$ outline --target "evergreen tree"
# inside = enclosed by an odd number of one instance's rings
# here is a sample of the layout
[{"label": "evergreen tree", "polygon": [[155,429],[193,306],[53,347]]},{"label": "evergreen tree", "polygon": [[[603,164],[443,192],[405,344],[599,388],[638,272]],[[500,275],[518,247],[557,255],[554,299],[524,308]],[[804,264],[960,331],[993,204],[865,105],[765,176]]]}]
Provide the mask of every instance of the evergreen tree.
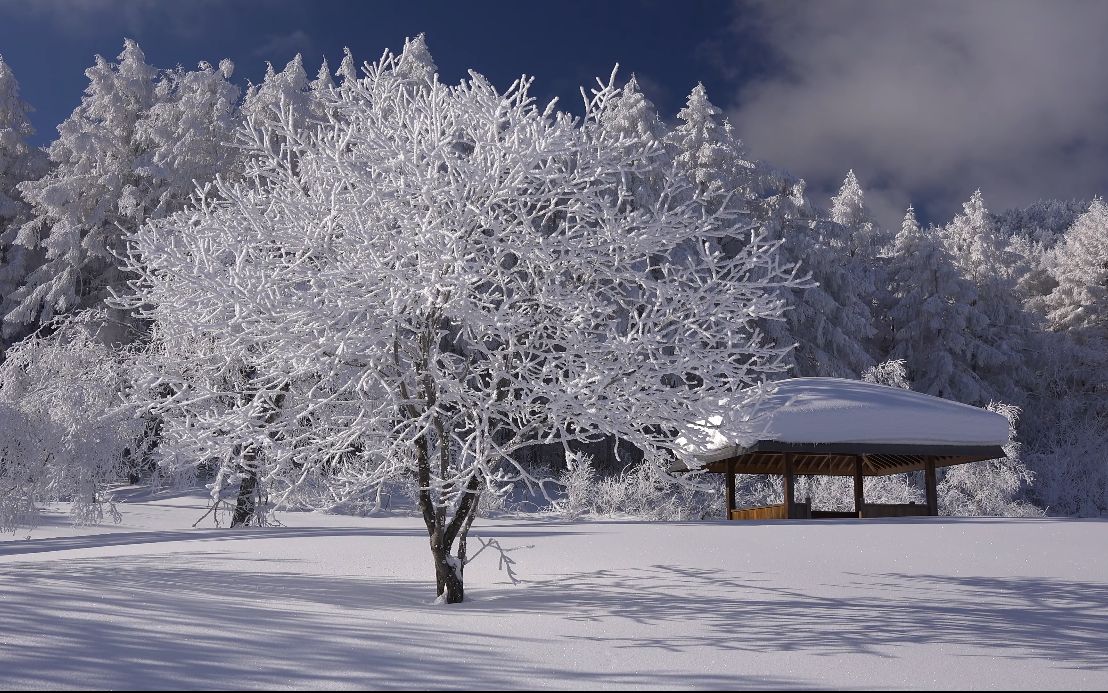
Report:
[{"label": "evergreen tree", "polygon": [[394,73],[406,84],[424,85],[433,81],[437,72],[437,67],[427,46],[425,34],[421,33],[414,38],[406,38],[403,50],[400,55]]},{"label": "evergreen tree", "polygon": [[241,90],[229,81],[234,69],[232,61],[222,60],[217,69],[207,62],[200,63],[197,70],[188,72],[178,69],[165,73],[156,88],[156,102],[140,119],[136,127],[138,185],[132,189],[127,203],[140,208],[145,218],[158,218],[181,208],[196,189],[220,175],[235,176],[237,148],[233,146],[237,119],[236,106]]},{"label": "evergreen tree", "polygon": [[324,58],[315,80],[310,83],[310,87],[313,93],[318,93],[327,91],[334,88],[335,84],[330,71],[328,61]]},{"label": "evergreen tree", "polygon": [[284,112],[291,113],[294,124],[301,125],[306,122],[314,111],[311,90],[301,55],[297,54],[280,73],[274,71],[272,64],[267,62],[267,70],[262,85],[249,85],[242,107],[243,116],[248,120],[269,120]]},{"label": "evergreen tree", "polygon": [[863,191],[853,171],[850,169],[837,195],[832,198],[831,220],[840,225],[846,230],[845,239],[847,251],[851,257],[857,257],[867,263],[876,255],[875,241],[875,227],[865,207]]},{"label": "evergreen tree", "polygon": [[[665,129],[652,102],[641,91],[633,74],[630,79],[617,94],[606,103],[599,119],[599,126],[606,133],[611,135],[613,140],[623,142],[622,150],[629,154],[636,152],[647,152],[654,158],[663,150],[658,146],[665,138]],[[624,177],[624,185],[639,207],[652,203],[656,199],[659,177],[655,174],[646,176],[627,173]],[[657,167],[652,167],[650,171],[655,172]]]},{"label": "evergreen tree", "polygon": [[972,337],[975,346],[970,356],[969,365],[989,386],[992,393],[1010,403],[1021,403],[1029,378],[1024,359],[1028,346],[1027,338],[1033,328],[1018,296],[1016,284],[1016,268],[1020,258],[1011,249],[1009,240],[1000,233],[999,227],[985,206],[981,192],[977,190],[963,206],[963,213],[956,216],[944,230],[943,235],[961,274],[973,284],[977,294],[970,307],[985,319],[977,325]]},{"label": "evergreen tree", "polygon": [[33,218],[22,226],[15,241],[27,248],[42,248],[46,262],[32,272],[12,297],[14,305],[4,316],[5,336],[14,336],[59,313],[99,303],[111,290],[119,288],[124,280],[117,266],[117,255],[123,251],[122,231],[134,229],[144,221],[145,211],[133,190],[140,185],[135,163],[138,150],[135,140],[137,123],[155,101],[155,69],[149,66],[138,44],[128,39],[116,63],[111,63],[98,55],[86,74],[91,81],[79,106],[58,128],[59,136],[47,151],[56,168],[40,180],[22,183],[19,188],[32,207]]},{"label": "evergreen tree", "polygon": [[916,389],[927,394],[965,402],[980,402],[991,398],[991,391],[969,365],[975,348],[973,335],[981,330],[986,318],[975,309],[977,294],[975,287],[960,274],[951,255],[936,234],[920,228],[913,209],[909,207],[896,240],[890,264],[889,291],[891,302],[888,313],[892,340],[890,358],[904,360],[908,374]]},{"label": "evergreen tree", "polygon": [[670,132],[668,139],[677,168],[690,177],[697,187],[697,194],[708,204],[721,204],[728,194],[742,186],[743,172],[750,166],[745,160],[742,144],[735,135],[731,125],[722,115],[722,111],[710,102],[704,84],[698,83],[689,94],[685,107],[678,112],[678,118],[681,122]]},{"label": "evergreen tree", "polygon": [[793,356],[796,375],[856,378],[875,363],[869,352],[869,344],[876,332],[869,302],[873,292],[864,275],[853,271],[853,265],[845,254],[839,226],[819,217],[805,195],[803,180],[752,206],[754,222],[769,231],[772,237],[782,241],[781,254],[786,262],[797,263],[801,273],[810,275],[814,285],[807,288],[790,289],[787,298],[789,306],[784,324],[766,324],[763,329],[780,344],[797,343]]},{"label": "evergreen tree", "polygon": [[32,251],[15,243],[19,228],[27,219],[29,211],[17,188],[20,183],[40,178],[47,170],[46,158],[41,151],[30,146],[26,140],[35,133],[27,117],[32,108],[20,97],[18,82],[8,64],[0,56],[0,316],[10,304],[10,297],[24,279],[33,261]]},{"label": "evergreen tree", "polygon": [[348,47],[344,47],[344,56],[336,73],[341,79],[340,87],[345,89],[356,83],[358,78],[358,71],[351,51]]},{"label": "evergreen tree", "polygon": [[1108,207],[1102,198],[1094,198],[1086,212],[1079,217],[1065,234],[1065,239],[1056,252],[1053,273],[1057,286],[1046,300],[1050,325],[1056,329],[1091,328],[1102,336],[1108,336]]}]

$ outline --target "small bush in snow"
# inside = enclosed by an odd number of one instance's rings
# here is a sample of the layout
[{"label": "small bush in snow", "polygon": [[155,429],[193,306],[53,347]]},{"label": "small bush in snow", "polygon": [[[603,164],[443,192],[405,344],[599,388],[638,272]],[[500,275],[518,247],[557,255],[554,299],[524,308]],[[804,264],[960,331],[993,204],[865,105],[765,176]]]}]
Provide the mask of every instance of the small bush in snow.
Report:
[{"label": "small bush in snow", "polygon": [[0,526],[6,530],[33,523],[42,506],[53,501],[70,501],[73,519],[82,524],[102,521],[105,509],[114,514],[114,507],[105,501],[105,487],[123,479],[124,452],[131,450],[144,429],[143,422],[122,408],[121,392],[126,384],[126,371],[119,350],[101,343],[97,337],[104,315],[87,313],[53,324],[54,331],[48,336],[34,335],[9,349],[0,370]]}]

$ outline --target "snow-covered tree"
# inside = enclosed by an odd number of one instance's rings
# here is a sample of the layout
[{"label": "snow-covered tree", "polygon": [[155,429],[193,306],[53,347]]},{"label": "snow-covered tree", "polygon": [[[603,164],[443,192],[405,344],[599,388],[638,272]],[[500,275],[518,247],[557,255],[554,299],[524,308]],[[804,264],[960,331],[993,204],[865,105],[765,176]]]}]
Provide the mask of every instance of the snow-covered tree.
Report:
[{"label": "snow-covered tree", "polygon": [[15,243],[19,228],[27,219],[29,210],[17,188],[20,183],[40,178],[47,171],[46,158],[41,151],[30,146],[27,141],[34,132],[28,117],[31,108],[20,96],[18,83],[10,67],[0,55],[0,316],[11,306],[10,297],[31,269],[32,251]]},{"label": "snow-covered tree", "polygon": [[803,181],[786,186],[781,192],[750,205],[752,222],[761,225],[773,238],[782,240],[781,252],[786,261],[798,264],[800,271],[810,276],[812,281],[807,287],[787,289],[786,297],[789,306],[785,323],[766,325],[766,331],[780,344],[797,343],[793,356],[795,375],[855,378],[874,363],[867,347],[875,332],[869,301],[873,291],[866,274],[854,271],[855,265],[847,254],[841,227],[819,217],[805,195]]},{"label": "snow-covered tree", "polygon": [[358,81],[358,68],[356,64],[351,51],[348,47],[344,47],[344,56],[335,75],[341,78],[340,84],[340,88],[344,88],[348,85],[352,85]]},{"label": "snow-covered tree", "polygon": [[982,192],[979,188],[963,206],[963,211],[941,230],[953,257],[963,271],[964,275],[980,287],[998,277],[1008,278],[1013,259],[1007,248],[1007,239],[1003,237],[997,224],[985,206]]},{"label": "snow-covered tree", "polygon": [[276,72],[271,63],[267,63],[267,70],[261,85],[249,85],[241,108],[244,118],[266,120],[276,111],[284,110],[291,112],[292,116],[302,125],[310,119],[314,110],[313,104],[314,98],[307,75],[304,68],[302,56],[297,53],[281,72]]},{"label": "snow-covered tree", "polygon": [[1029,377],[1024,363],[1028,335],[1031,329],[1030,318],[1024,309],[1016,288],[1016,266],[1020,259],[1011,251],[1009,240],[1002,236],[996,223],[985,207],[981,191],[977,190],[963,206],[963,213],[956,216],[942,231],[955,263],[964,277],[974,284],[976,295],[969,307],[984,319],[971,324],[972,347],[967,364],[988,386],[993,395],[986,399],[970,400],[984,405],[990,399],[998,398],[1011,402],[1021,402]]},{"label": "snow-covered tree", "polygon": [[665,129],[659,118],[655,105],[642,92],[636,78],[633,74],[620,91],[619,95],[610,100],[604,113],[600,115],[599,121],[604,128],[611,131],[613,135],[632,143],[643,142],[653,144],[661,141],[665,135]]},{"label": "snow-covered tree", "polygon": [[399,55],[393,70],[397,78],[406,85],[422,86],[430,83],[436,78],[437,68],[426,42],[425,34],[421,33],[414,38],[406,38],[403,49]]},{"label": "snow-covered tree", "polygon": [[1090,328],[1108,338],[1108,207],[1102,198],[1095,198],[1067,232],[1054,257],[1053,273],[1058,285],[1046,300],[1050,324],[1056,329]]},{"label": "snow-covered tree", "polygon": [[328,62],[325,57],[315,79],[310,83],[310,87],[313,92],[323,92],[335,88],[335,83],[332,77]]},{"label": "snow-covered tree", "polygon": [[974,308],[977,300],[976,288],[960,274],[944,244],[935,231],[921,229],[910,206],[896,240],[890,264],[888,317],[891,341],[890,354],[893,359],[903,359],[916,389],[924,393],[965,402],[989,401],[993,393],[970,365],[976,346],[973,335],[983,329],[986,318]]},{"label": "snow-covered tree", "polygon": [[678,112],[677,116],[680,122],[668,133],[668,140],[674,160],[679,170],[684,172],[697,184],[696,195],[710,205],[718,205],[738,188],[742,187],[743,175],[750,164],[745,161],[742,144],[736,136],[730,123],[722,116],[722,111],[711,102],[703,85],[699,82],[689,94],[685,107]]},{"label": "snow-covered tree", "polygon": [[[844,228],[846,249],[850,257],[856,257],[862,262],[871,262],[876,250],[875,226],[870,219],[864,201],[864,193],[853,170],[849,170],[839,191],[831,200],[831,220]],[[872,271],[872,264],[863,268],[868,271]]]},{"label": "snow-covered tree", "polygon": [[34,518],[43,505],[55,501],[69,501],[75,522],[98,522],[103,516],[106,485],[121,480],[124,452],[132,448],[143,432],[143,423],[120,405],[128,377],[124,356],[95,333],[106,323],[103,315],[81,313],[58,320],[49,336],[32,335],[9,349],[0,370],[0,528],[9,529],[34,523]]},{"label": "snow-covered tree", "polygon": [[[654,105],[642,92],[634,75],[621,89],[619,95],[609,100],[603,113],[599,115],[598,122],[613,139],[626,142],[627,154],[641,153],[651,156],[656,156],[658,144],[664,140],[665,130]],[[634,193],[635,204],[648,205],[657,203],[658,185],[654,179],[634,178],[622,183]]]},{"label": "snow-covered tree", "polygon": [[[133,238],[130,267],[141,274],[133,304],[175,338],[212,340],[219,352],[250,363],[253,395],[240,409],[252,415],[233,431],[193,422],[210,440],[251,438],[268,475],[285,478],[279,503],[305,482],[365,490],[396,476],[414,476],[434,560],[439,595],[447,602],[462,601],[466,537],[484,494],[497,494],[514,481],[537,482],[516,457],[532,445],[617,436],[638,446],[659,469],[687,421],[704,420],[722,395],[757,402],[762,379],[782,367],[783,350],[763,344],[754,324],[782,314],[775,290],[794,280],[770,244],[755,232],[742,253],[732,258],[710,250],[721,235],[736,233],[730,214],[706,211],[687,194],[688,178],[666,167],[660,204],[632,209],[622,182],[628,173],[644,175],[665,160],[659,147],[653,156],[627,155],[627,141],[598,126],[597,118],[620,92],[611,83],[593,93],[582,121],[535,106],[525,79],[500,93],[477,73],[453,87],[411,74],[409,42],[402,57],[388,54],[337,99],[343,117],[305,133],[286,115],[253,125],[249,170],[242,182],[216,181],[216,193],[188,212],[144,226]],[[724,423],[735,440],[748,439],[756,422],[737,420]],[[290,143],[297,166],[265,145],[275,135]],[[177,401],[199,403],[218,393],[181,389]],[[661,252],[670,262],[652,267],[647,258]]]},{"label": "snow-covered tree", "polygon": [[865,370],[862,374],[862,380],[866,382],[904,389],[911,389],[911,383],[908,377],[907,370],[903,358],[885,361]]},{"label": "snow-covered tree", "polygon": [[1006,416],[1010,425],[1010,442],[1004,447],[1005,457],[998,459],[981,461],[949,467],[944,471],[937,488],[940,512],[945,515],[960,516],[1002,516],[1011,517],[1043,515],[1043,511],[1023,499],[1034,476],[1021,458],[1021,445],[1016,441],[1016,422],[1020,413],[1017,407],[991,402],[987,409]]},{"label": "snow-covered tree", "polygon": [[141,218],[158,217],[179,210],[198,187],[214,179],[217,175],[234,176],[237,156],[234,134],[237,123],[236,105],[241,91],[230,81],[234,68],[232,61],[222,60],[217,69],[203,61],[195,71],[174,70],[166,72],[156,86],[156,103],[141,116],[136,126],[136,169],[140,182],[131,188],[120,203],[121,210]]},{"label": "snow-covered tree", "polygon": [[94,65],[86,71],[90,83],[78,108],[58,127],[59,135],[47,151],[56,168],[40,180],[22,183],[19,188],[32,207],[32,219],[21,227],[15,242],[28,248],[41,248],[46,262],[29,274],[12,298],[14,305],[4,317],[5,335],[21,334],[34,324],[47,322],[55,315],[99,303],[111,289],[123,284],[115,254],[123,251],[122,229],[133,229],[145,219],[145,210],[132,202],[142,196],[134,191],[141,187],[136,170],[136,125],[153,103],[155,70],[147,64],[138,44],[128,39],[116,65],[97,55]]}]

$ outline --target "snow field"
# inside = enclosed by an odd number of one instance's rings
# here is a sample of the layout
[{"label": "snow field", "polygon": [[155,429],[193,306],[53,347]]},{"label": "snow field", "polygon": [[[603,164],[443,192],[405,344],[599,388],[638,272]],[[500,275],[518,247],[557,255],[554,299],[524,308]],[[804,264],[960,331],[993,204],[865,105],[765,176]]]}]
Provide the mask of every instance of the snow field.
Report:
[{"label": "snow field", "polygon": [[421,520],[407,517],[362,518],[284,512],[284,526],[238,531],[191,525],[204,511],[202,498],[182,496],[127,503],[122,524],[73,529],[62,515],[50,515],[39,529],[0,540],[0,688],[795,688],[1108,688],[1108,557],[1108,522],[1092,520],[919,518],[892,520],[742,523],[565,522],[543,516],[478,521],[474,535],[498,539],[514,560],[521,583],[513,585],[489,550],[467,567],[465,604],[433,606],[432,568]]}]

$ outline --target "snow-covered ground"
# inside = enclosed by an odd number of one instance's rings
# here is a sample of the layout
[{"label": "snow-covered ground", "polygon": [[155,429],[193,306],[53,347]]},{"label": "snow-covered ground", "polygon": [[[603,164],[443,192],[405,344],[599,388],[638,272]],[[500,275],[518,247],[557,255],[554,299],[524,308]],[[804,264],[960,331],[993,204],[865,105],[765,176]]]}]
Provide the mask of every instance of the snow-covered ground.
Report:
[{"label": "snow-covered ground", "polygon": [[521,549],[512,553],[522,584],[512,585],[488,551],[467,568],[467,603],[456,606],[434,606],[430,556],[420,521],[412,518],[359,518],[292,513],[279,516],[287,526],[240,531],[190,526],[204,510],[202,498],[181,496],[126,504],[123,524],[74,529],[58,514],[32,532],[0,540],[0,687],[161,688],[424,688],[642,688],[843,687],[864,688],[1108,688],[1108,521],[911,518],[891,520],[730,523],[567,522],[531,518],[479,522],[475,534]]}]

